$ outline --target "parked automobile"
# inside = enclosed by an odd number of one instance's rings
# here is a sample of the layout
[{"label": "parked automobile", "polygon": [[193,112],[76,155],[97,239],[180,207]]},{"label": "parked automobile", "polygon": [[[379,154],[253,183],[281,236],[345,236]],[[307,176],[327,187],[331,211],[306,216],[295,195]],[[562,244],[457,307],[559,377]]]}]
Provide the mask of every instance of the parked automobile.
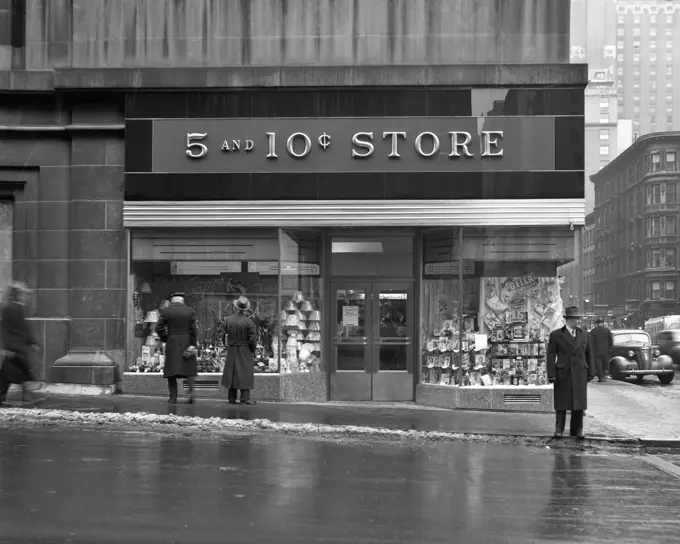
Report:
[{"label": "parked automobile", "polygon": [[675,371],[672,359],[667,355],[662,355],[659,350],[654,348],[648,333],[641,330],[612,330],[613,340],[612,357],[609,364],[611,377],[616,380],[623,380],[634,375],[638,380],[642,380],[645,376],[656,375],[661,383],[670,384],[674,377]]},{"label": "parked automobile", "polygon": [[659,332],[656,338],[656,344],[661,355],[668,355],[673,361],[674,365],[680,365],[680,330],[673,329]]}]

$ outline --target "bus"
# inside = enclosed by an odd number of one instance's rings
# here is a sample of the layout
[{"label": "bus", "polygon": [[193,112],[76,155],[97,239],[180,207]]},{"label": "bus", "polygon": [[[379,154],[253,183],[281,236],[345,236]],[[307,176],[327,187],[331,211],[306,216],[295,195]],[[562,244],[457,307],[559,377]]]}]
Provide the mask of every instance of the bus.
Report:
[{"label": "bus", "polygon": [[650,319],[645,322],[644,328],[649,334],[653,343],[656,343],[656,336],[660,331],[665,330],[680,329],[680,315],[658,317]]}]

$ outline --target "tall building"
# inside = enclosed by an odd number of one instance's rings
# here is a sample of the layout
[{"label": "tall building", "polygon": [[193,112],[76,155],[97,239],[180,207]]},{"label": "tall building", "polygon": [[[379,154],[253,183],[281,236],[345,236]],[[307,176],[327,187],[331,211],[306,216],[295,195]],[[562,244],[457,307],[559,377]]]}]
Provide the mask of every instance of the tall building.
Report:
[{"label": "tall building", "polygon": [[594,261],[595,257],[595,213],[591,213],[586,216],[585,224],[582,230],[582,261],[583,279],[582,283],[583,297],[583,310],[586,317],[586,324],[590,327],[593,323],[593,315],[594,303],[592,290],[595,273]]},{"label": "tall building", "polygon": [[617,0],[616,5],[616,71],[619,117],[633,119],[633,132],[637,135],[660,131],[680,130],[680,115],[675,113],[673,106],[680,98],[680,69],[677,64],[677,52],[680,48],[680,2],[661,0]]},{"label": "tall building", "polygon": [[609,314],[618,319],[629,318],[629,324],[656,316],[679,311],[678,291],[680,275],[677,264],[680,235],[678,216],[680,209],[678,159],[680,155],[680,132],[665,132],[644,135],[592,178],[595,186],[594,237],[594,257],[595,275],[592,292],[595,311]]}]

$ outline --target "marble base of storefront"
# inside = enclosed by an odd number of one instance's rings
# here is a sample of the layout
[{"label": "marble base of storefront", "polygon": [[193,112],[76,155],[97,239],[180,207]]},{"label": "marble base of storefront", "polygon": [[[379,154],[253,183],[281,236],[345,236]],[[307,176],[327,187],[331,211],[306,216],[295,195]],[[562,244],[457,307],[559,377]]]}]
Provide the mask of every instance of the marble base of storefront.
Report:
[{"label": "marble base of storefront", "polygon": [[[255,387],[252,393],[252,399],[266,401],[309,402],[324,402],[328,401],[327,380],[327,374],[323,372],[315,373],[283,374],[255,374]],[[145,373],[127,372],[123,374],[122,388],[123,394],[136,395],[168,395],[167,384],[161,373]],[[222,375],[217,373],[199,373],[196,385],[196,396],[204,398],[227,398],[227,390],[220,385]],[[182,394],[186,392],[186,382],[181,387]]]},{"label": "marble base of storefront", "polygon": [[441,408],[468,410],[538,412],[553,412],[553,386],[518,386],[498,387],[468,386],[464,387],[427,384],[419,384],[416,388],[416,404]]}]

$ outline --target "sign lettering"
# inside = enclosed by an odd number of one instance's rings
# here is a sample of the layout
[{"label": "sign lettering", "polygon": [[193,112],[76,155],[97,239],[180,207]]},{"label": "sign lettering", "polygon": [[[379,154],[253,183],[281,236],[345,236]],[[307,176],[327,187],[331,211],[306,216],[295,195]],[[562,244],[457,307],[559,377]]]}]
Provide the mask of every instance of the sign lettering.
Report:
[{"label": "sign lettering", "polygon": [[552,117],[489,117],[377,118],[326,118],[160,119],[153,120],[153,144],[151,172],[194,173],[314,172],[415,172],[544,171],[555,170],[555,125]]}]

